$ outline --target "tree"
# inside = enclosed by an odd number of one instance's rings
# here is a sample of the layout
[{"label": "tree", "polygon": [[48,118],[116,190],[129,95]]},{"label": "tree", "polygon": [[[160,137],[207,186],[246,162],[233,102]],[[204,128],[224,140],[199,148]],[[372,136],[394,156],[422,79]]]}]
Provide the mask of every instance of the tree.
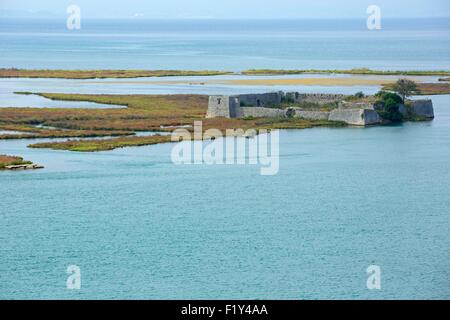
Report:
[{"label": "tree", "polygon": [[393,86],[393,91],[394,91],[399,94],[402,98],[403,103],[405,103],[405,99],[413,94],[413,92],[417,91],[417,86],[415,82],[407,79],[399,79]]},{"label": "tree", "polygon": [[354,94],[355,98],[361,99],[365,97],[365,94],[361,91],[358,92]]},{"label": "tree", "polygon": [[380,107],[377,111],[382,118],[394,122],[400,122],[403,120],[403,116],[399,110],[399,104],[402,103],[402,97],[395,93],[385,91],[381,91],[374,95],[379,99],[376,104]]}]

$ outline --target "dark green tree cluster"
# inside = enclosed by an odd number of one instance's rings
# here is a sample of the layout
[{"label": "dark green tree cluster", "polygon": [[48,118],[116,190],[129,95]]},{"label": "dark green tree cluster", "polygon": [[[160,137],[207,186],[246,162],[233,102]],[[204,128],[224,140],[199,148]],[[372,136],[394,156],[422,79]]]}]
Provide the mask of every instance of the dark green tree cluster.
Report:
[{"label": "dark green tree cluster", "polygon": [[380,116],[384,119],[389,120],[393,122],[400,122],[403,120],[403,116],[399,110],[399,105],[403,103],[403,99],[398,94],[390,92],[384,91],[379,91],[375,96],[379,99],[377,103],[383,108],[379,111]]}]

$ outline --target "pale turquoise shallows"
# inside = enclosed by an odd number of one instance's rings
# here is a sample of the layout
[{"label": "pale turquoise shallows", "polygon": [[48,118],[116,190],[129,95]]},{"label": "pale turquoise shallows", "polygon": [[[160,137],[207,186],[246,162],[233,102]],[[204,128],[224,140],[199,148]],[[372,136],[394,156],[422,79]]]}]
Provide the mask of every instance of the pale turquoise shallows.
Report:
[{"label": "pale turquoise shallows", "polygon": [[[431,122],[385,127],[281,131],[280,173],[272,177],[259,175],[259,168],[252,166],[174,166],[170,160],[171,144],[85,154],[57,151],[25,149],[27,141],[1,141],[0,153],[20,154],[47,167],[40,171],[0,173],[0,298],[61,298],[65,299],[110,298],[174,299],[259,298],[285,299],[326,298],[373,299],[380,298],[450,298],[450,96],[433,97],[437,118]],[[369,292],[366,287],[366,268],[372,264],[380,265],[382,272],[382,290]],[[82,286],[80,291],[66,290],[66,267],[73,264],[81,266]]]}]

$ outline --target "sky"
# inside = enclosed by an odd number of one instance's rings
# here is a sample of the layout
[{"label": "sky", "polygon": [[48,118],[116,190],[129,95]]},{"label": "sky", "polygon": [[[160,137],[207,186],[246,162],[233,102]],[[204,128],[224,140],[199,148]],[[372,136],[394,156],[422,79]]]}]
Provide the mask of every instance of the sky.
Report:
[{"label": "sky", "polygon": [[0,0],[0,17],[59,17],[66,16],[66,9],[70,4],[79,5],[83,18],[103,18],[168,19],[188,19],[192,18],[215,19],[249,18],[262,19],[326,18],[362,18],[367,17],[366,9],[370,5],[379,5],[383,17],[390,18],[397,17],[401,18],[424,17],[450,17],[450,0],[444,0],[308,0],[69,0]]}]

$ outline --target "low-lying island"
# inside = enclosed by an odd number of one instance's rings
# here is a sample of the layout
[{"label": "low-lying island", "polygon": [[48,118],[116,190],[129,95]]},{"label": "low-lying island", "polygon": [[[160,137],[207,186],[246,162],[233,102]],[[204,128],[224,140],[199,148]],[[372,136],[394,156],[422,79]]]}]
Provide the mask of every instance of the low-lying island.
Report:
[{"label": "low-lying island", "polygon": [[25,170],[36,169],[40,169],[44,168],[43,166],[35,164],[30,161],[25,161],[22,157],[5,155],[0,155],[0,170]]}]

